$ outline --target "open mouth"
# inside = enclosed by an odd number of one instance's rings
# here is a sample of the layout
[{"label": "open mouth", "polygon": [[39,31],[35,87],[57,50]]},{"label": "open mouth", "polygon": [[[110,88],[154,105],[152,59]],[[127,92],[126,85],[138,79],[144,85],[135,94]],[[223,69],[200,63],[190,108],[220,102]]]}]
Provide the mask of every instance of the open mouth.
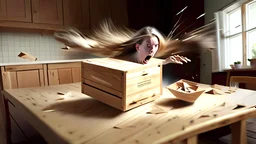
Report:
[{"label": "open mouth", "polygon": [[143,63],[145,64],[149,63],[148,62],[152,57],[152,55],[148,55],[144,60]]}]

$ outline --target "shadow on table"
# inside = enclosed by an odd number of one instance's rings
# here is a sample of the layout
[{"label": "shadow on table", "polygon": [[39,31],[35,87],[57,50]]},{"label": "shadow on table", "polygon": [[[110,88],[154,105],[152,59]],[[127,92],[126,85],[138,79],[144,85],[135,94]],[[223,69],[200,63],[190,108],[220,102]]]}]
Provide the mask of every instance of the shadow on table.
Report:
[{"label": "shadow on table", "polygon": [[61,115],[69,114],[82,116],[87,117],[95,117],[108,118],[112,118],[117,116],[123,112],[119,110],[105,104],[101,102],[91,98],[79,98],[81,99],[69,100],[62,100],[47,106],[42,109],[45,112],[57,112],[63,114]]}]

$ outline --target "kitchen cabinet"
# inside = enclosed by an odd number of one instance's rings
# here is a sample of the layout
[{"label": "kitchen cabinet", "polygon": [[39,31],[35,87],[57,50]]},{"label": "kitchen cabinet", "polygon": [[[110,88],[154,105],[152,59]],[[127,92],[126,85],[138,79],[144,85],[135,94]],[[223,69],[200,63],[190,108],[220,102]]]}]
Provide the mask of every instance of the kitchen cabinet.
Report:
[{"label": "kitchen cabinet", "polygon": [[57,24],[62,25],[63,23],[63,13],[62,4],[62,0],[32,0],[32,7],[33,23],[50,24]]},{"label": "kitchen cabinet", "polygon": [[68,0],[0,0],[0,27],[5,28],[18,28],[28,30],[26,29],[45,30],[52,30],[56,31],[61,30],[66,27],[74,27],[79,29],[83,31],[87,31],[95,26],[99,26],[99,23],[105,19],[109,18],[116,24],[122,26],[128,26],[127,0],[74,0],[76,1]]},{"label": "kitchen cabinet", "polygon": [[41,64],[33,64],[31,65],[23,65],[5,66],[1,67],[2,82],[3,88],[4,89],[27,88],[30,87],[38,87],[47,85],[46,74],[46,73],[44,70],[45,65]]},{"label": "kitchen cabinet", "polygon": [[4,21],[2,20],[9,21],[13,21],[28,22],[32,22],[31,13],[31,1],[29,0],[0,0],[0,21]]},{"label": "kitchen cabinet", "polygon": [[[0,90],[6,89],[27,88],[34,87],[38,87],[50,85],[54,85],[79,82],[81,81],[81,62],[63,62],[61,63],[49,63],[29,64],[11,65],[5,66],[1,66],[0,86]],[[41,139],[43,139],[37,131],[30,125],[27,122],[19,112],[14,104],[8,102],[9,108],[9,113],[10,115],[12,132],[11,136],[12,142],[22,143],[22,142],[26,143],[27,141],[31,141]],[[0,111],[4,110],[2,98],[0,99]],[[3,128],[2,124],[0,120],[0,128],[1,128]],[[0,119],[3,117],[0,112]],[[0,134],[2,133],[1,129],[0,130]]]},{"label": "kitchen cabinet", "polygon": [[63,0],[63,12],[64,22],[64,26],[70,26],[83,29],[89,29],[90,27],[89,7],[89,0]]},{"label": "kitchen cabinet", "polygon": [[64,84],[70,83],[81,82],[81,62],[76,62],[72,63],[68,63],[54,64],[49,64],[47,65],[48,77],[49,85],[53,85]]}]

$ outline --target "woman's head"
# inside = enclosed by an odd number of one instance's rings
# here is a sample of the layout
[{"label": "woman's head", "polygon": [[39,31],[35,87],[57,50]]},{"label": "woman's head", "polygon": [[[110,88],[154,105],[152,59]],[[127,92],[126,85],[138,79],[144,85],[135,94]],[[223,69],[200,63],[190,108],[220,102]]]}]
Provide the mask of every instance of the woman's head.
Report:
[{"label": "woman's head", "polygon": [[141,43],[136,43],[135,46],[137,53],[137,62],[144,64],[149,63],[147,62],[151,59],[150,58],[154,57],[154,56],[158,50],[159,46],[159,41],[157,37],[155,36],[151,36],[149,37],[145,37],[142,41]]},{"label": "woman's head", "polygon": [[130,54],[134,53],[135,55],[136,62],[144,64],[149,63],[147,62],[151,59],[150,58],[154,57],[157,52],[161,47],[162,46],[164,46],[165,40],[162,34],[156,29],[152,27],[145,27],[141,29],[134,34],[129,41],[125,42],[123,46],[126,47],[122,54]]}]

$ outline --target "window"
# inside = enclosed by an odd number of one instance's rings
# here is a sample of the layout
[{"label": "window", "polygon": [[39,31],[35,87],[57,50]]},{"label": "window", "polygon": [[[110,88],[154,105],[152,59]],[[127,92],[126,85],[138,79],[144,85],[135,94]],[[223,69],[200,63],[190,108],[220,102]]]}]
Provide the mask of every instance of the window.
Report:
[{"label": "window", "polygon": [[[254,52],[252,51],[255,51],[256,53],[256,1],[254,1],[246,5],[246,38],[247,42],[246,40],[247,52],[247,59],[250,58],[254,57],[255,56],[256,58],[256,55],[252,53]],[[247,62],[247,65],[249,65],[249,62]]]},{"label": "window", "polygon": [[254,56],[253,50],[256,52],[256,0],[242,0],[221,11],[215,13],[215,17],[217,22],[217,26],[220,31],[218,34],[218,45],[219,57],[220,61],[219,63],[220,67],[219,70],[230,68],[230,64],[232,64],[236,61],[241,61],[244,66],[249,66],[250,64],[248,60]]}]

